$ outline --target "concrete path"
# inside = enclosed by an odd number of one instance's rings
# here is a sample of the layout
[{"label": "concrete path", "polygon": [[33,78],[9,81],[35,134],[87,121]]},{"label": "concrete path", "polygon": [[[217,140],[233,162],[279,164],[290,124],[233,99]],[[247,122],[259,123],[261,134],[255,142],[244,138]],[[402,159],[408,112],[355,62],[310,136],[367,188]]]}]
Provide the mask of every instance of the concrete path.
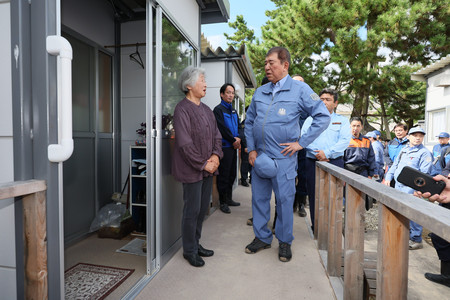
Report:
[{"label": "concrete path", "polygon": [[201,243],[206,248],[212,249],[216,252],[213,257],[205,258],[206,266],[199,268],[193,268],[182,256],[182,250],[178,251],[174,256],[145,288],[136,299],[266,299],[335,299],[328,277],[323,267],[314,241],[311,236],[304,218],[294,215],[294,233],[295,239],[292,245],[293,258],[290,262],[284,263],[278,260],[278,242],[275,238],[272,244],[272,248],[253,254],[244,253],[245,246],[253,240],[254,236],[252,227],[245,224],[247,220],[251,215],[251,188],[238,186],[233,195],[233,199],[241,203],[240,207],[231,207],[232,214],[225,214],[218,210],[213,213],[204,223]]}]

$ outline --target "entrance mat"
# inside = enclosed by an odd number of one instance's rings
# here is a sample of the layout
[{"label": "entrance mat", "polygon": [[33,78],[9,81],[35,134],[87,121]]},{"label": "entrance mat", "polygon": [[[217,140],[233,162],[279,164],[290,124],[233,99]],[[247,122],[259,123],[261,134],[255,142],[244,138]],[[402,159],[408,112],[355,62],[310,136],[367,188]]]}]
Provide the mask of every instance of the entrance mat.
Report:
[{"label": "entrance mat", "polygon": [[127,269],[112,267],[89,264],[79,263],[78,264],[65,271],[65,299],[103,299],[111,293],[133,273],[135,269]]},{"label": "entrance mat", "polygon": [[142,239],[136,238],[134,238],[134,239],[121,248],[116,250],[116,252],[123,253],[131,254],[141,256],[145,256],[147,255],[144,249],[146,250],[146,241]]}]

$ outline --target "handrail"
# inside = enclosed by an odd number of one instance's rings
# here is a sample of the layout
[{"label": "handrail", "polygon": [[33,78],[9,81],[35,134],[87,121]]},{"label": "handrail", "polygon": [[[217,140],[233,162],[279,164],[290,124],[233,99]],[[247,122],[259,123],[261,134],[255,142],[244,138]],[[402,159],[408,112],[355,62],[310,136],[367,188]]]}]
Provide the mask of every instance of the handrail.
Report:
[{"label": "handrail", "polygon": [[4,183],[0,183],[0,200],[11,198],[22,197],[23,213],[24,246],[25,252],[24,258],[25,262],[25,279],[24,286],[26,299],[48,299],[47,244],[46,215],[46,190],[47,188],[45,180],[29,180],[27,181],[21,181]]},{"label": "handrail", "polygon": [[[327,250],[327,259],[325,263],[330,277],[341,277],[342,255],[344,259],[344,278],[343,287],[344,299],[361,299],[363,295],[364,230],[364,199],[366,194],[379,202],[378,214],[379,223],[378,232],[377,267],[377,299],[407,299],[409,220],[420,224],[446,240],[450,240],[450,210],[394,189],[344,169],[325,162],[316,162],[316,184],[315,235],[319,250]],[[342,249],[342,210],[343,186],[345,182],[346,189],[345,227],[344,249]]]},{"label": "handrail", "polygon": [[44,180],[29,180],[25,181],[19,181],[3,183],[0,183],[0,200],[17,197],[42,191],[46,191],[46,184]]}]

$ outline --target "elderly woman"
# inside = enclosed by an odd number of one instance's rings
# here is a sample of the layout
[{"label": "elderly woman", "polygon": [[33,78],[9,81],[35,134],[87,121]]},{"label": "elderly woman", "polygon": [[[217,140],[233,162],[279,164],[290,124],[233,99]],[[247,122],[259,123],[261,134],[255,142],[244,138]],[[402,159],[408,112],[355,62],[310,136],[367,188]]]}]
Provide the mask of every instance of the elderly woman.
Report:
[{"label": "elderly woman", "polygon": [[175,144],[172,165],[172,173],[176,180],[183,183],[183,195],[184,205],[182,221],[182,231],[183,257],[193,266],[202,267],[205,263],[201,256],[206,257],[212,256],[215,252],[204,248],[199,244],[204,217],[208,209],[212,191],[213,175],[216,175],[222,153],[222,138],[217,126],[214,115],[210,108],[201,102],[206,93],[206,84],[203,69],[191,67],[187,67],[182,73],[179,80],[179,87],[187,96],[177,104],[174,113]]}]

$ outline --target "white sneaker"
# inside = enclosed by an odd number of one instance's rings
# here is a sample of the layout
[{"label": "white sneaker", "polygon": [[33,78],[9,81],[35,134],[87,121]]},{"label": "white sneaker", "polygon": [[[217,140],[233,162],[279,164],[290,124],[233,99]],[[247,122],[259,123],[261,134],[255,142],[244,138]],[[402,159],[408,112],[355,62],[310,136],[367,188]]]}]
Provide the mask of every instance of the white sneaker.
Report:
[{"label": "white sneaker", "polygon": [[422,249],[423,247],[423,243],[421,242],[417,242],[410,240],[409,241],[409,250],[413,250]]}]

